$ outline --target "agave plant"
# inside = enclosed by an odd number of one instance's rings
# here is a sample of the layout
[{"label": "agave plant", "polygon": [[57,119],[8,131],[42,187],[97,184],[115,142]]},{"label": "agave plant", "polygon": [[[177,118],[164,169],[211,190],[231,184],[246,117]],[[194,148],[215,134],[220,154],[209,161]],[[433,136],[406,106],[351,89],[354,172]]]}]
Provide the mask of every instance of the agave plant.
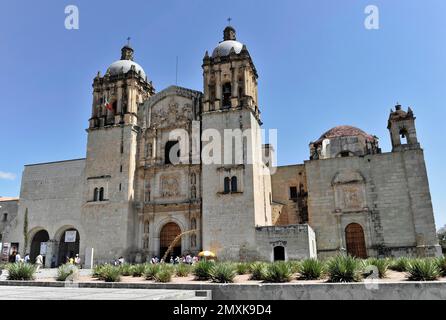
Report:
[{"label": "agave plant", "polygon": [[279,261],[267,265],[265,273],[264,278],[265,281],[278,283],[283,282],[287,282],[291,280],[292,276],[292,272],[291,268],[289,264],[283,261]]},{"label": "agave plant", "polygon": [[408,279],[412,281],[431,281],[436,280],[441,276],[441,271],[434,259],[413,259],[409,264],[407,271],[408,273]]},{"label": "agave plant", "polygon": [[441,276],[445,277],[446,275],[446,257],[439,257],[438,259],[437,257],[436,263],[441,272]]},{"label": "agave plant", "polygon": [[378,274],[379,278],[385,278],[388,269],[390,264],[391,263],[389,259],[370,258],[363,261],[364,268],[365,267],[372,266],[376,267]]},{"label": "agave plant", "polygon": [[406,272],[408,269],[409,263],[412,260],[406,257],[400,257],[396,259],[395,259],[390,262],[389,269],[400,272]]},{"label": "agave plant", "polygon": [[132,265],[129,270],[131,275],[134,277],[139,277],[143,276],[144,273],[147,266],[146,264],[135,264],[137,265]]},{"label": "agave plant", "polygon": [[299,274],[299,279],[306,280],[315,280],[319,279],[323,276],[325,268],[325,264],[321,261],[316,259],[311,258],[305,260],[301,262],[298,270]]},{"label": "agave plant", "polygon": [[156,273],[154,277],[154,279],[156,282],[160,282],[165,283],[170,282],[172,278],[173,272],[172,268],[160,268]]},{"label": "agave plant", "polygon": [[176,266],[175,271],[176,276],[181,277],[188,277],[191,272],[191,267],[189,264],[181,263]]},{"label": "agave plant", "polygon": [[253,280],[263,280],[265,279],[266,267],[267,264],[263,262],[255,262],[251,264],[250,268],[251,272],[251,276],[250,279]]},{"label": "agave plant", "polygon": [[236,268],[233,263],[228,262],[224,262],[222,263],[218,263],[214,266],[212,267],[211,274],[211,278],[213,282],[220,283],[232,283],[237,273]]},{"label": "agave plant", "polygon": [[79,271],[77,267],[71,264],[64,264],[59,267],[57,271],[57,275],[56,280],[59,281],[65,281],[71,276],[73,277],[77,275]]},{"label": "agave plant", "polygon": [[145,269],[144,274],[143,274],[146,280],[154,280],[157,273],[161,268],[162,267],[158,264],[149,264]]},{"label": "agave plant", "polygon": [[245,262],[240,262],[236,264],[236,268],[237,274],[242,275],[250,273],[250,264]]},{"label": "agave plant", "polygon": [[28,263],[18,262],[20,263],[12,263],[7,265],[6,268],[8,271],[8,280],[33,280],[37,269],[36,266]]},{"label": "agave plant", "polygon": [[132,275],[132,270],[133,272],[132,265],[128,263],[125,263],[119,266],[120,272],[122,276],[128,276]]},{"label": "agave plant", "polygon": [[211,274],[214,263],[210,261],[199,261],[195,266],[193,272],[196,278],[196,280],[208,280],[211,278]]},{"label": "agave plant", "polygon": [[118,282],[121,280],[121,276],[119,267],[114,266],[110,265],[103,265],[100,272],[100,279],[105,281],[106,282]]},{"label": "agave plant", "polygon": [[328,260],[327,265],[327,271],[329,279],[328,282],[357,282],[361,280],[361,273],[360,260],[354,257],[346,255],[338,255]]}]

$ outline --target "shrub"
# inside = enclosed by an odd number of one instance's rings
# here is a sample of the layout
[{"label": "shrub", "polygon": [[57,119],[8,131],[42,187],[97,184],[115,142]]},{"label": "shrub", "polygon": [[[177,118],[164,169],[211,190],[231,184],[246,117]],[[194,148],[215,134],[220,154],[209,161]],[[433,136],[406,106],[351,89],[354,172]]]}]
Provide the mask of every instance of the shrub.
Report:
[{"label": "shrub", "polygon": [[94,278],[96,278],[100,279],[101,277],[102,272],[104,265],[96,265],[93,267],[92,276]]},{"label": "shrub", "polygon": [[209,261],[199,261],[195,266],[193,272],[197,280],[209,280],[211,277],[211,272],[214,265],[214,263]]},{"label": "shrub", "polygon": [[395,259],[390,262],[389,269],[400,272],[406,272],[408,269],[409,263],[411,259],[410,259],[406,257],[401,257],[396,259]]},{"label": "shrub", "polygon": [[409,264],[407,269],[408,275],[408,279],[412,281],[429,281],[436,280],[441,276],[441,272],[435,260],[433,259],[413,259]]},{"label": "shrub", "polygon": [[328,282],[355,282],[360,281],[361,277],[360,272],[361,271],[360,264],[360,260],[354,257],[350,256],[342,255],[338,255],[328,260],[327,265],[327,271],[329,278]]},{"label": "shrub", "polygon": [[237,273],[236,271],[236,267],[233,263],[225,262],[223,263],[219,263],[212,267],[211,274],[211,278],[213,282],[220,283],[232,283]]},{"label": "shrub", "polygon": [[66,281],[68,277],[72,275],[74,276],[79,272],[77,267],[71,264],[64,264],[59,267],[57,271],[57,275],[56,280],[59,281]]},{"label": "shrub", "polygon": [[250,267],[251,271],[251,275],[250,279],[253,280],[264,280],[265,276],[266,268],[266,263],[262,262],[253,262]]},{"label": "shrub", "polygon": [[156,282],[160,282],[165,283],[170,282],[172,277],[173,272],[172,268],[160,268],[156,274],[155,274],[154,278]]},{"label": "shrub", "polygon": [[296,260],[290,260],[292,261],[288,261],[287,264],[288,264],[290,268],[292,273],[295,274],[293,273],[298,273],[300,269],[301,262]]},{"label": "shrub", "polygon": [[271,282],[279,283],[280,282],[287,282],[291,280],[292,276],[292,272],[291,268],[289,264],[283,261],[279,261],[267,265],[264,277],[264,280]]},{"label": "shrub", "polygon": [[132,265],[129,270],[131,275],[134,277],[139,277],[143,276],[144,273],[147,266],[146,264],[135,264],[137,265]]},{"label": "shrub", "polygon": [[245,262],[240,262],[236,264],[236,268],[237,274],[242,275],[250,273],[250,264]]},{"label": "shrub", "polygon": [[132,275],[132,265],[128,263],[125,263],[119,266],[121,276],[128,276]]},{"label": "shrub", "polygon": [[7,264],[6,268],[8,271],[8,280],[33,280],[36,272],[37,268],[34,264],[20,262],[18,263]]},{"label": "shrub", "polygon": [[319,279],[323,276],[324,272],[324,264],[323,262],[316,259],[307,259],[303,261],[302,261],[298,270],[299,274],[299,279],[308,280],[314,280]]},{"label": "shrub", "polygon": [[121,276],[119,267],[117,267],[109,265],[104,265],[101,270],[99,279],[103,280],[106,282],[118,282],[121,280]]},{"label": "shrub", "polygon": [[181,277],[187,277],[191,272],[191,267],[189,264],[181,263],[176,266],[175,271],[176,276]]},{"label": "shrub", "polygon": [[365,260],[363,261],[364,265],[364,267],[371,266],[375,266],[377,269],[379,278],[385,278],[386,276],[387,271],[389,267],[390,263],[389,259],[370,258],[370,259]]},{"label": "shrub", "polygon": [[436,261],[437,267],[439,268],[441,275],[442,276],[446,276],[446,257],[438,257]]},{"label": "shrub", "polygon": [[160,270],[160,265],[158,264],[151,264],[146,267],[144,272],[144,276],[146,280],[154,280],[155,278],[156,273]]}]

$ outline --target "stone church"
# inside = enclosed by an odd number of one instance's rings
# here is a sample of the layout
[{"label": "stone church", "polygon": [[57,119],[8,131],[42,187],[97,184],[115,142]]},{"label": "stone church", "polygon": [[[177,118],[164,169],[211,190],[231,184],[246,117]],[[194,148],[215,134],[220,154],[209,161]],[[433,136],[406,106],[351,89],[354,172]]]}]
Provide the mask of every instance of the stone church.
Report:
[{"label": "stone church", "polygon": [[[309,159],[301,164],[273,167],[274,150],[271,145],[262,143],[260,109],[257,90],[258,73],[247,47],[236,39],[236,30],[229,25],[223,32],[224,38],[209,55],[207,51],[203,59],[203,92],[171,85],[158,93],[143,68],[134,61],[134,50],[128,44],[122,48],[120,60],[112,63],[103,76],[99,72],[94,79],[91,116],[89,120],[86,158],[55,162],[25,165],[19,199],[5,199],[0,202],[0,225],[3,259],[13,250],[30,253],[32,259],[42,252],[49,267],[51,258],[62,264],[67,257],[79,253],[84,261],[107,262],[120,256],[130,261],[142,262],[153,256],[162,256],[177,238],[170,252],[175,255],[211,250],[221,259],[244,260],[282,260],[329,256],[345,251],[357,257],[414,255],[435,256],[440,254],[423,152],[417,139],[414,113],[409,107],[406,112],[399,104],[390,112],[388,124],[392,146],[391,152],[382,152],[378,145],[378,138],[352,126],[337,126],[327,131],[309,145]],[[218,143],[216,136],[224,136],[229,131],[248,133],[234,138],[235,144]],[[208,161],[217,154],[225,154],[225,161]],[[24,221],[27,220],[27,244],[24,235]],[[228,147],[230,158],[227,162]]]}]

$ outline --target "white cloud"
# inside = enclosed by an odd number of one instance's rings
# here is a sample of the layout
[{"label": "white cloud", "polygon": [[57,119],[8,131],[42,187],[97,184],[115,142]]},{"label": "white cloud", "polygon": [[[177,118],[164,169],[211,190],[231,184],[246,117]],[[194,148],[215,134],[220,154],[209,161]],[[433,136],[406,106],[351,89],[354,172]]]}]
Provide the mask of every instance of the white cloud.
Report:
[{"label": "white cloud", "polygon": [[0,180],[14,180],[16,179],[16,175],[12,173],[6,172],[4,172],[0,171]]}]

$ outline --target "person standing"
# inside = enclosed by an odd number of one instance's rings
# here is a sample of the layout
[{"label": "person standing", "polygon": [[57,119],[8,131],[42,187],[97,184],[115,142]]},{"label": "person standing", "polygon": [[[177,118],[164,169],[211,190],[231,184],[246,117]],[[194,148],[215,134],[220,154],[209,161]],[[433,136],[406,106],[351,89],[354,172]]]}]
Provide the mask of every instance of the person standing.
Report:
[{"label": "person standing", "polygon": [[81,266],[81,260],[79,256],[79,254],[76,254],[74,261],[75,267],[76,265],[79,269]]},{"label": "person standing", "polygon": [[35,263],[37,267],[36,271],[37,273],[42,266],[43,264],[43,257],[40,253],[36,258]]},{"label": "person standing", "polygon": [[30,259],[30,257],[28,253],[26,253],[24,258],[24,262],[27,263],[29,263]]},{"label": "person standing", "polygon": [[15,257],[15,262],[17,263],[22,262],[22,261],[21,257],[19,253],[17,253]]}]

